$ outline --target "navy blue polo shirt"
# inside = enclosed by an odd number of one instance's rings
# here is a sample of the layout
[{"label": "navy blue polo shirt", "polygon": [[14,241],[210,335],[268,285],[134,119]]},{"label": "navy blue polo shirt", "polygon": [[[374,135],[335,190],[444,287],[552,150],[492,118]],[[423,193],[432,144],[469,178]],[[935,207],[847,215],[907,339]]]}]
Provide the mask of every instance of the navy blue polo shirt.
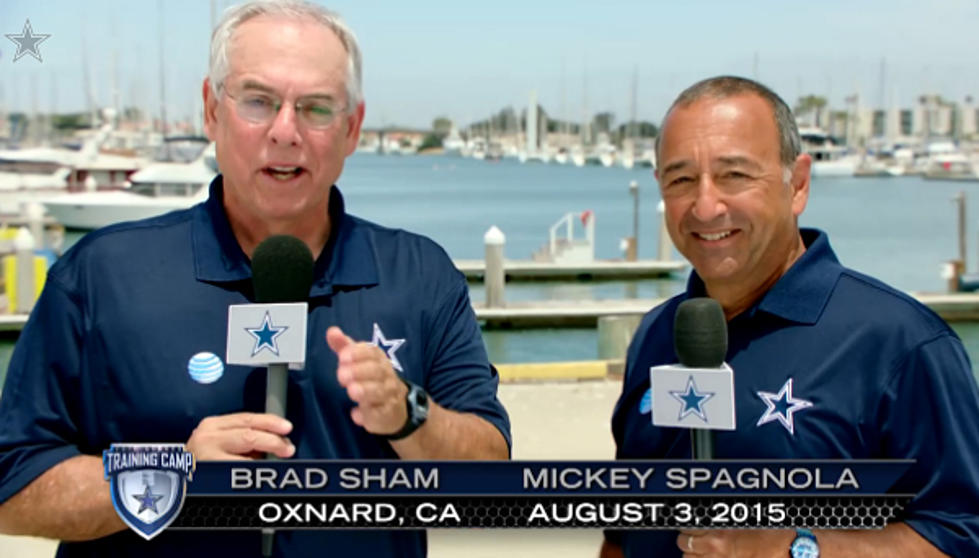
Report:
[{"label": "navy blue polo shirt", "polygon": [[[715,457],[736,459],[829,458],[912,458],[918,460],[896,486],[897,493],[917,493],[904,518],[907,524],[949,556],[971,555],[979,545],[979,394],[963,344],[943,320],[920,303],[874,279],[845,268],[838,261],[824,232],[802,229],[806,251],[760,300],[728,323],[729,346],[726,360],[734,369],[737,430],[715,432]],[[689,430],[652,426],[648,399],[649,367],[677,362],[673,347],[673,320],[678,304],[689,297],[706,296],[704,284],[694,271],[684,292],[646,314],[629,348],[623,390],[613,413],[612,428],[619,458],[691,458]],[[627,556],[680,556],[674,531],[626,531],[608,533],[613,540],[620,536]]]},{"label": "navy blue polo shirt", "polygon": [[[198,383],[188,371],[191,358],[203,351],[224,360],[229,305],[252,302],[250,264],[233,235],[221,202],[223,187],[220,175],[212,184],[209,200],[192,208],[143,221],[120,224],[87,234],[52,267],[44,290],[15,348],[0,402],[0,502],[5,501],[54,464],[78,454],[100,455],[113,442],[185,442],[203,417],[245,411],[264,412],[266,369],[229,365],[214,383]],[[405,231],[386,228],[346,214],[341,193],[333,186],[329,203],[332,231],[327,246],[316,262],[309,302],[307,360],[304,369],[290,371],[287,406],[297,458],[397,458],[389,443],[354,424],[349,415],[353,404],[336,380],[336,356],[324,340],[327,328],[336,324],[355,340],[373,341],[386,351],[399,374],[424,387],[436,403],[456,411],[476,413],[496,426],[510,442],[508,416],[496,397],[498,378],[488,359],[469,299],[467,284],[444,251],[431,240]],[[260,556],[260,539],[258,531],[209,532],[166,531],[148,543],[127,529],[113,536],[85,543],[62,543],[60,556],[101,556],[137,554],[141,556]],[[277,556],[335,555],[422,556],[427,552],[424,531],[277,531]]]}]

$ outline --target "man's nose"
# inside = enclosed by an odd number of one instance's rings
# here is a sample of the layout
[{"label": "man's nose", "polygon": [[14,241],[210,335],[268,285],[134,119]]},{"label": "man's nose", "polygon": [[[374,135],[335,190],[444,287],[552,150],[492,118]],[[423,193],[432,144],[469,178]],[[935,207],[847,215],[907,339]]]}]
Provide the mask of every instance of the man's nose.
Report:
[{"label": "man's nose", "polygon": [[696,198],[692,210],[693,215],[701,222],[709,222],[726,213],[727,208],[722,193],[719,189],[711,176],[705,173],[701,178],[698,185],[696,193]]},{"label": "man's nose", "polygon": [[295,108],[292,104],[286,103],[279,110],[271,124],[269,134],[272,142],[281,145],[297,145],[302,142],[298,127],[298,117]]}]

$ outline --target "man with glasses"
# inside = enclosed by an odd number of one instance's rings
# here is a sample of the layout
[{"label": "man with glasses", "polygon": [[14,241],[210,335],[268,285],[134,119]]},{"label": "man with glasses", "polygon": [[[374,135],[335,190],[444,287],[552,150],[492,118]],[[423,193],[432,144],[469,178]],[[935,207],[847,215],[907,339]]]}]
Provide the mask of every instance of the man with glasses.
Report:
[{"label": "man with glasses", "polygon": [[[183,442],[198,460],[247,459],[269,452],[283,458],[507,459],[510,424],[496,396],[498,378],[487,359],[464,280],[442,249],[426,238],[373,224],[347,214],[337,183],[346,157],[355,151],[363,118],[360,53],[353,35],[335,13],[301,2],[259,2],[230,9],[213,34],[209,75],[203,85],[206,131],[215,144],[221,174],[212,182],[209,200],[191,209],[140,222],[121,224],[88,234],[51,269],[47,285],[14,353],[0,404],[0,531],[81,542],[61,543],[60,556],[155,555],[159,554],[252,556],[260,554],[259,532],[164,532],[148,543],[127,531],[113,509],[99,454],[113,442]],[[189,372],[193,358],[219,359],[224,353],[228,306],[252,300],[250,258],[259,242],[276,233],[298,237],[315,257],[305,368],[290,371],[287,420],[263,413],[265,370],[230,365],[205,384]],[[275,540],[275,555],[422,556],[426,551],[423,531],[278,531]]]}]

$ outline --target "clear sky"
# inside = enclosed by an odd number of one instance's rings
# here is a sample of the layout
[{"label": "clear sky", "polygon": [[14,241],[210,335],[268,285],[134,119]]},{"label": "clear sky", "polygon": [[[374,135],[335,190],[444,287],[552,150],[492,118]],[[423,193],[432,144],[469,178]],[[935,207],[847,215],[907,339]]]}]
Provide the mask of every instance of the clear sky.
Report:
[{"label": "clear sky", "polygon": [[[700,78],[727,72],[761,79],[793,104],[801,92],[828,96],[832,104],[842,108],[844,96],[858,92],[864,106],[910,105],[919,93],[937,93],[956,101],[979,94],[979,3],[974,0],[874,0],[791,2],[736,0],[674,2],[609,0],[578,1],[493,0],[488,2],[417,0],[405,1],[339,0],[325,4],[341,13],[358,35],[364,52],[367,125],[429,126],[434,116],[445,115],[464,125],[509,105],[524,108],[533,89],[550,115],[581,119],[586,99],[588,112],[615,111],[618,123],[629,119],[632,76],[638,71],[637,116],[657,123],[675,94]],[[87,108],[83,74],[83,51],[87,51],[94,97],[100,105],[111,105],[114,73],[122,106],[135,105],[158,115],[160,104],[160,31],[162,25],[167,108],[170,117],[184,118],[199,112],[200,83],[206,71],[212,4],[206,0],[166,0],[161,4],[155,0],[0,0],[0,100],[7,110],[76,111]],[[43,63],[27,55],[14,63],[16,45],[1,35],[20,33],[28,17],[35,32],[52,35],[39,46]],[[219,14],[231,1],[213,1]],[[881,59],[885,60],[884,92],[881,88]]]}]

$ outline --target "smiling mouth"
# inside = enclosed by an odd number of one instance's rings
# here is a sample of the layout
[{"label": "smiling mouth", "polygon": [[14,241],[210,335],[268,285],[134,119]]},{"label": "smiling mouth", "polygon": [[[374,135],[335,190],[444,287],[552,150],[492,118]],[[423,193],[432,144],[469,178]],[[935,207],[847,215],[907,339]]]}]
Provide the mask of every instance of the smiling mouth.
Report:
[{"label": "smiling mouth", "polygon": [[737,232],[736,230],[730,230],[714,233],[702,233],[694,232],[693,235],[698,238],[703,240],[710,241],[718,241],[731,236]]},{"label": "smiling mouth", "polygon": [[291,180],[299,176],[306,170],[301,167],[285,166],[269,166],[262,169],[263,173],[277,180],[284,181]]}]

